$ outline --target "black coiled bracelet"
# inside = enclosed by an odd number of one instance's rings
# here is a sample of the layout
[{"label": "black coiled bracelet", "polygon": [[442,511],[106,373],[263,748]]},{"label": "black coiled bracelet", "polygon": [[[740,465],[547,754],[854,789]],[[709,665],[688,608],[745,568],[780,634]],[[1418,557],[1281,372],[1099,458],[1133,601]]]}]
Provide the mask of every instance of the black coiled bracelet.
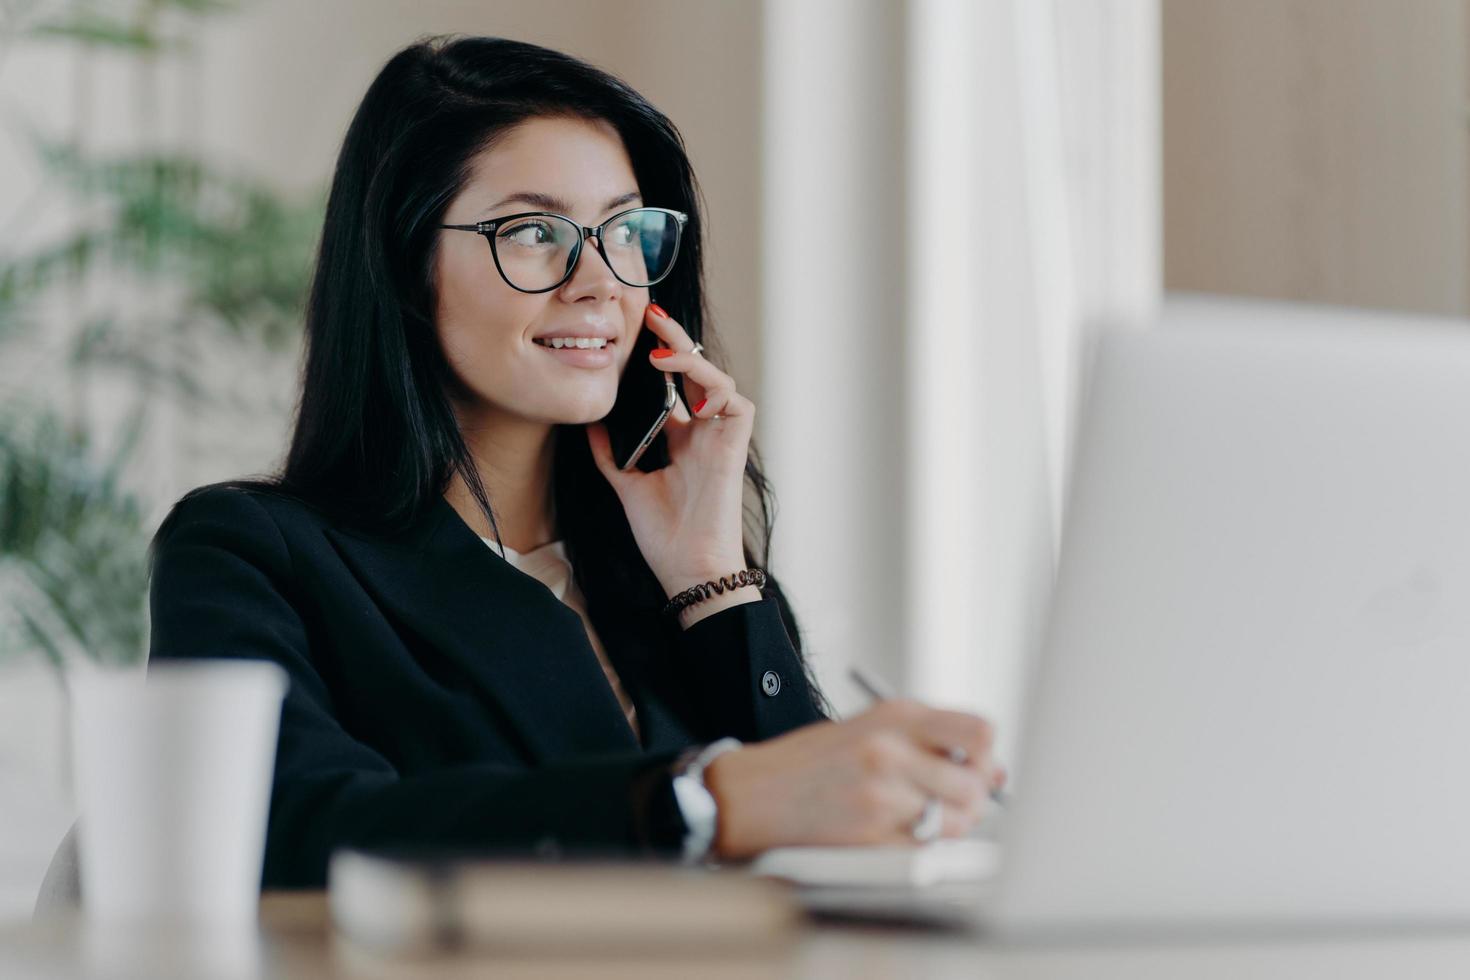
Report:
[{"label": "black coiled bracelet", "polygon": [[758,588],[763,588],[766,581],[765,572],[759,568],[747,568],[739,571],[730,576],[722,576],[718,580],[697,584],[673,596],[663,610],[664,615],[675,616],[686,607],[703,600],[714,594],[722,594],[726,591],[753,584]]}]

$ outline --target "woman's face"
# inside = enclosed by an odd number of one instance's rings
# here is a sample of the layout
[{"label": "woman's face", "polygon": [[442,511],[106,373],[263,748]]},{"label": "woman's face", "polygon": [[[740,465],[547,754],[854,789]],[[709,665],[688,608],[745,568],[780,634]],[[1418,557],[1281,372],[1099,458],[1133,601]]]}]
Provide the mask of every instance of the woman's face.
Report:
[{"label": "woman's face", "polygon": [[[472,412],[506,413],[526,420],[556,424],[585,423],[603,418],[613,406],[620,377],[638,335],[649,300],[648,288],[631,288],[617,279],[589,240],[584,245],[571,278],[552,291],[532,294],[513,289],[497,272],[485,236],[443,230],[434,266],[438,294],[436,327],[440,344]],[[630,160],[616,130],[607,121],[537,116],[518,125],[473,160],[469,181],[445,212],[444,224],[467,224],[528,211],[552,211],[592,228],[613,214],[643,204]],[[558,350],[537,341],[550,338],[607,337],[605,350]]]}]

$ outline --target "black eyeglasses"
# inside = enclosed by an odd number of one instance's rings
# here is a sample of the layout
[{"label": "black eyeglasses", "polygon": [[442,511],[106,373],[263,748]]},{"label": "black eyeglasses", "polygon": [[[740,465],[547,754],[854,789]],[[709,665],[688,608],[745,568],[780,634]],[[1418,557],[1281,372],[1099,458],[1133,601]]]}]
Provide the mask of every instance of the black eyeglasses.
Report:
[{"label": "black eyeglasses", "polygon": [[670,209],[642,207],[618,213],[597,227],[582,226],[570,218],[550,212],[524,212],[470,225],[440,225],[443,229],[475,232],[484,236],[489,243],[496,268],[508,285],[521,292],[538,293],[556,289],[572,276],[586,238],[594,238],[595,247],[618,280],[635,288],[651,286],[666,277],[673,267],[688,214]]}]

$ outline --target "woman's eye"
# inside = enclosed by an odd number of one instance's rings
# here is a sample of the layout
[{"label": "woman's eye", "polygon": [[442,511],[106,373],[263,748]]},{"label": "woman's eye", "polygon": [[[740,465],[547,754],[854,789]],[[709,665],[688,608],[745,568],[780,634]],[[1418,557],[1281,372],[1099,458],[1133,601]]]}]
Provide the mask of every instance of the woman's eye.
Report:
[{"label": "woman's eye", "polygon": [[638,238],[636,230],[629,224],[623,224],[613,229],[610,238],[610,244],[621,246],[626,246],[634,243]]},{"label": "woman's eye", "polygon": [[528,247],[549,244],[554,241],[554,234],[550,226],[544,222],[524,222],[501,231],[499,236],[502,241],[514,245]]}]

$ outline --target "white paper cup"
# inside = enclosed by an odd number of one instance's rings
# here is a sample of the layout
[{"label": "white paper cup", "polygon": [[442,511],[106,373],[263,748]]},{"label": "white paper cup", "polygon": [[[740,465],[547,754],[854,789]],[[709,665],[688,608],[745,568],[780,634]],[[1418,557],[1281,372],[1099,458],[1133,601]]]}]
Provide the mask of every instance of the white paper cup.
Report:
[{"label": "white paper cup", "polygon": [[234,923],[254,921],[258,907],[266,825],[282,699],[287,689],[287,674],[276,664],[261,660],[162,661],[143,671],[98,671],[74,676],[72,711],[78,797],[82,904],[88,918],[100,921]]}]

